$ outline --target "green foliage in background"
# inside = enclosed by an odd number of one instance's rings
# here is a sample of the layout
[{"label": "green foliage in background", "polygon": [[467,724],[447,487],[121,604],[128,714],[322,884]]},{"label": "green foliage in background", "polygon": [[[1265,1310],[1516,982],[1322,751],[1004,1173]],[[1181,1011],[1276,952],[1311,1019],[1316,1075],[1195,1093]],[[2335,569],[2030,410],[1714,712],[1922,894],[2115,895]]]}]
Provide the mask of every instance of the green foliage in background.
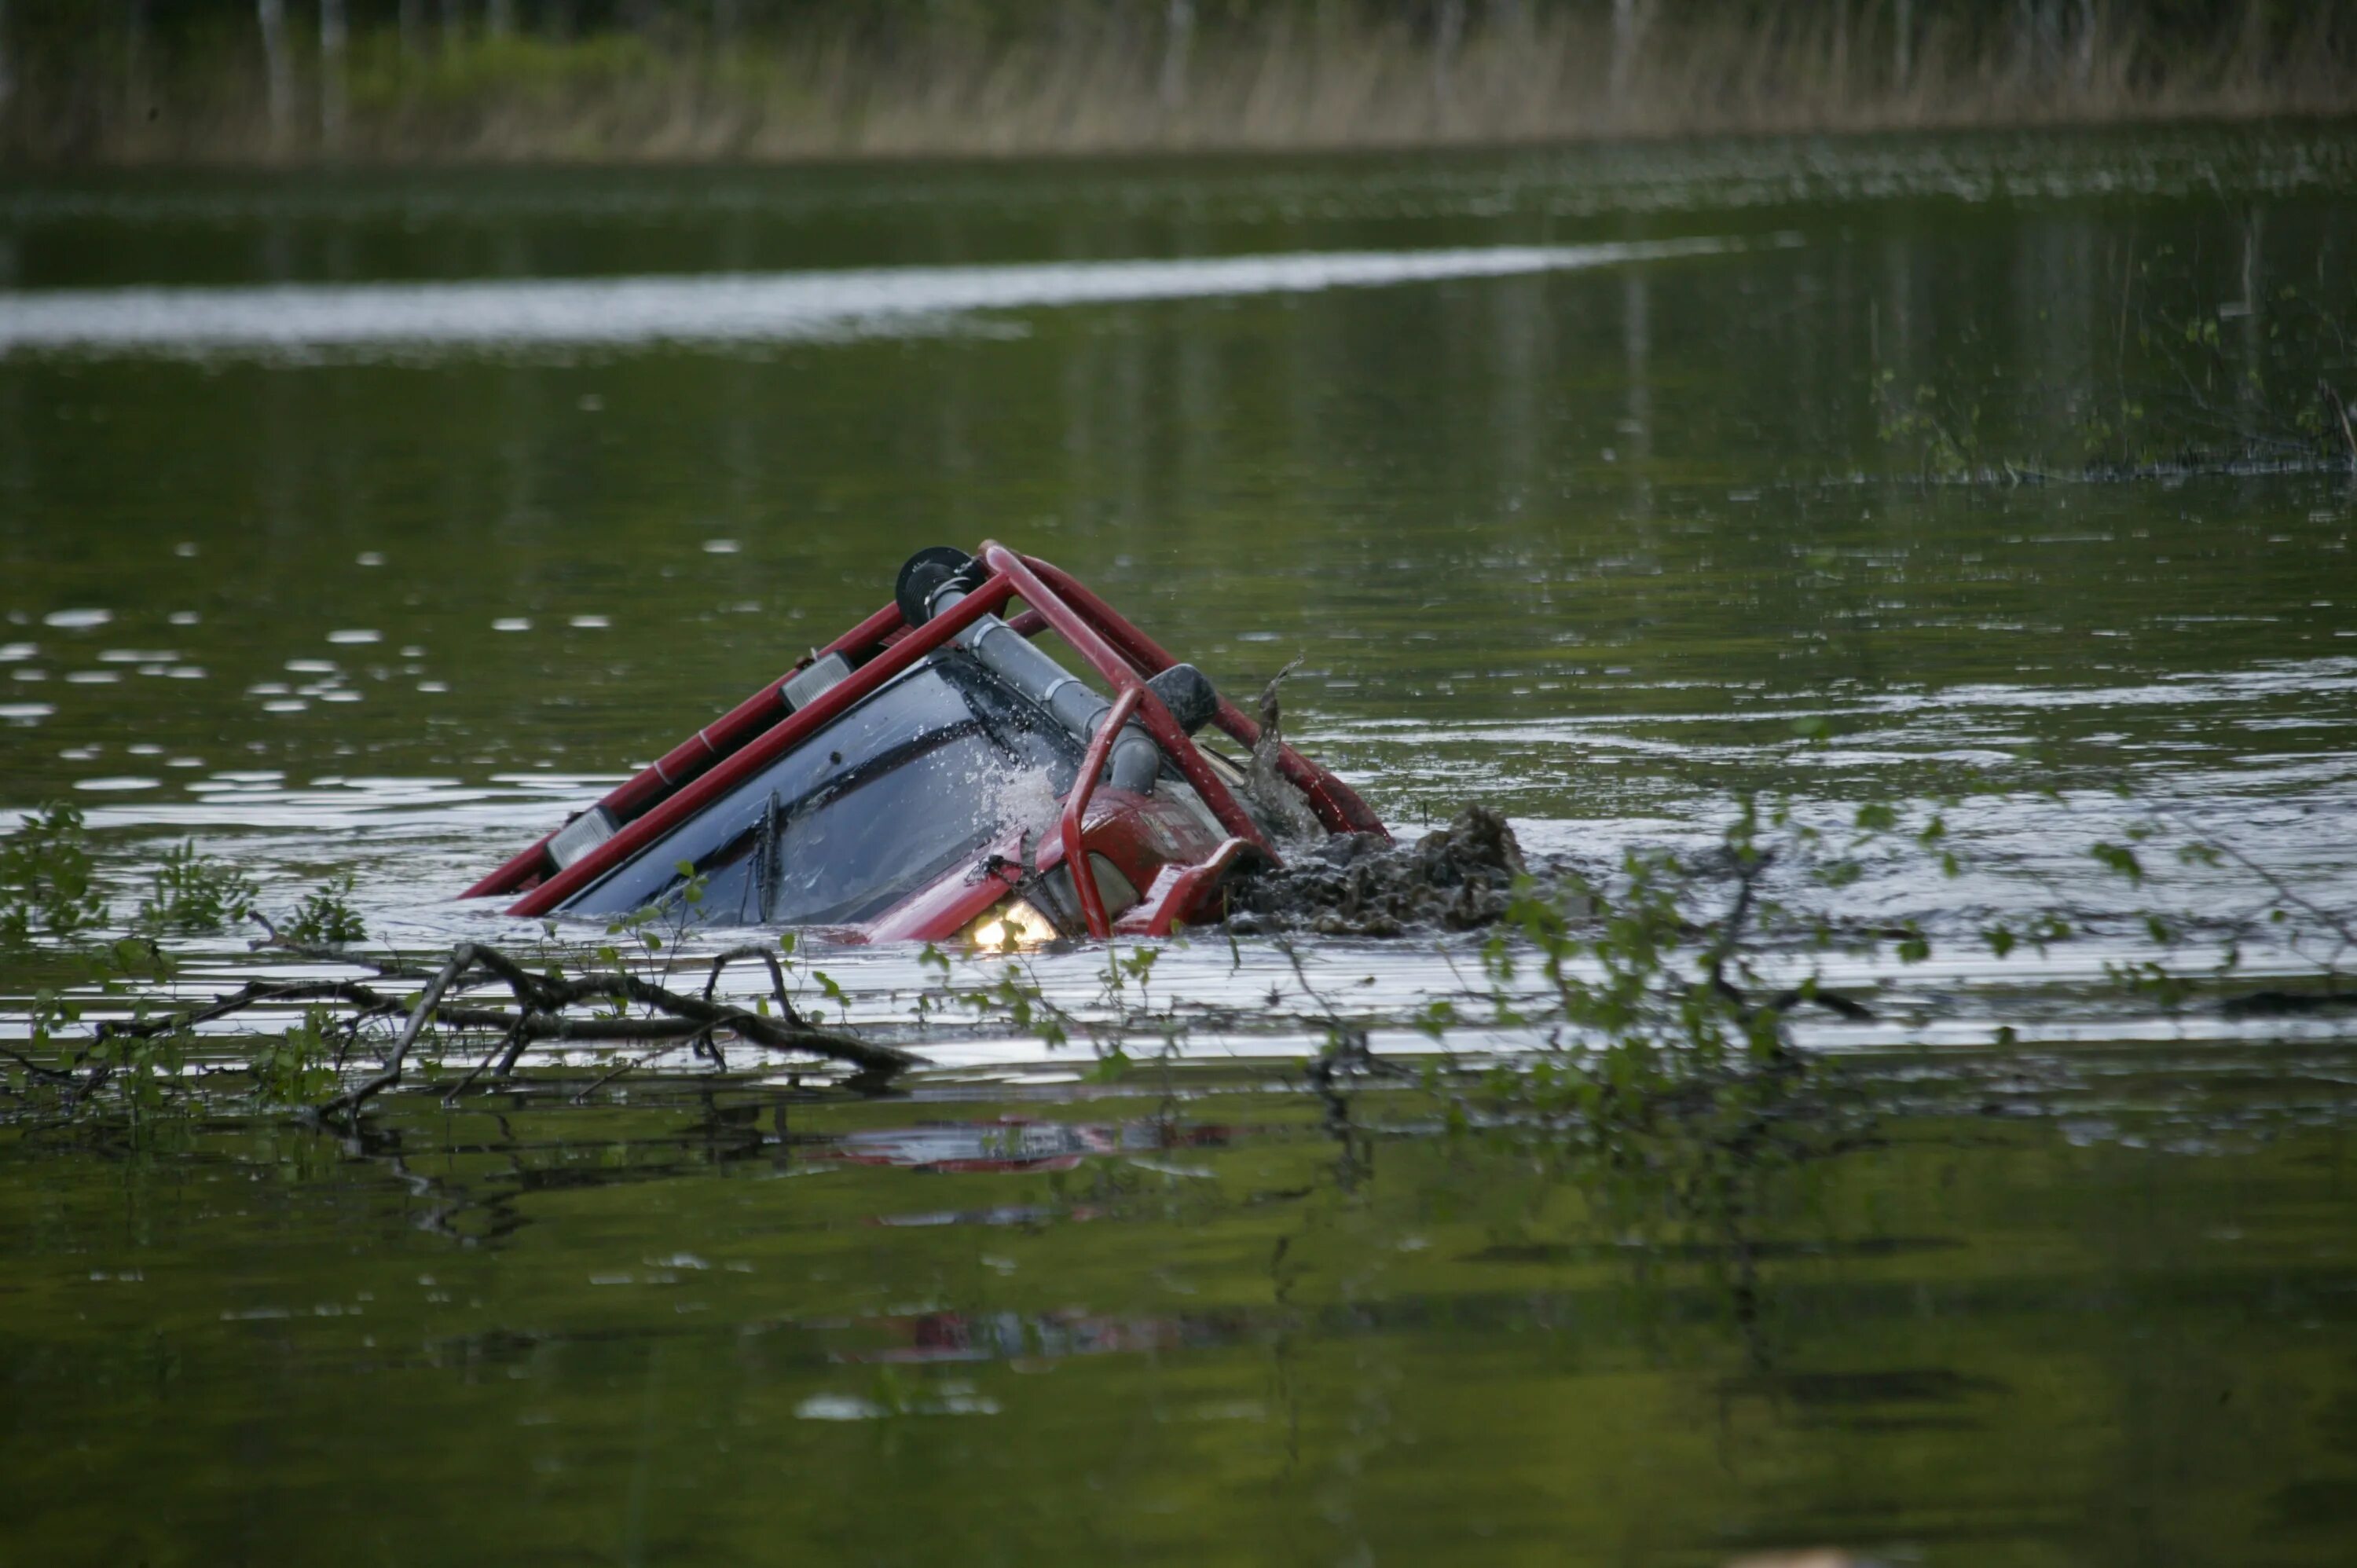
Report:
[{"label": "green foliage in background", "polygon": [[[284,0],[288,27],[316,28],[321,16],[339,18],[350,35],[407,33],[420,48],[443,45],[454,38],[536,37],[570,39],[620,35],[660,41],[758,35],[823,19],[853,23],[877,37],[903,37],[943,28],[1001,38],[1113,18],[1146,33],[1172,25],[1168,0],[444,0],[431,7],[408,0]],[[1418,32],[1515,27],[1565,16],[1609,21],[1618,8],[1612,0],[1191,0],[1179,24],[1209,32],[1275,21],[1382,22]],[[256,0],[178,0],[169,6],[139,6],[118,0],[61,0],[47,6],[24,6],[16,25],[30,39],[50,39],[74,33],[117,36],[137,28],[169,43],[185,45],[252,32],[258,27]],[[1864,0],[1849,7],[1854,27],[1889,26],[1899,15],[1922,32],[1956,27],[2006,38],[2023,33],[2050,48],[2065,45],[2088,18],[2077,0],[1919,0],[1897,9],[1883,0]],[[2209,38],[2229,29],[2280,29],[2311,14],[2292,0],[2136,0],[2109,7],[2116,20],[2160,40]],[[1656,0],[1638,20],[1650,26],[1674,26],[1723,15],[1754,19],[1780,9],[1759,0]]]},{"label": "green foliage in background", "polygon": [[[1220,145],[1321,146],[1754,128],[2132,117],[2159,113],[2330,112],[2357,102],[2357,23],[2340,7],[2246,0],[1857,0],[1833,6],[1802,0],[86,0],[0,8],[1,145],[43,159],[187,156],[192,144],[224,156],[671,156],[755,152],[774,156]],[[1268,115],[1268,90],[1282,86],[1286,111]]]}]

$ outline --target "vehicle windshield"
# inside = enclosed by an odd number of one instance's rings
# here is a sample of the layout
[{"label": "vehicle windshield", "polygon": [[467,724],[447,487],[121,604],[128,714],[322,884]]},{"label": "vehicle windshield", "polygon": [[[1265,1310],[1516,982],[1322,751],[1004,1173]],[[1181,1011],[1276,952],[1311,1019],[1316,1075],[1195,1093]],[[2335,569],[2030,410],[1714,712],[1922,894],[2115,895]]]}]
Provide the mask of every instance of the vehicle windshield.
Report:
[{"label": "vehicle windshield", "polygon": [[617,915],[676,899],[685,882],[678,867],[687,862],[704,880],[704,898],[691,915],[699,923],[794,925],[849,924],[871,918],[974,855],[1012,827],[1045,827],[1076,774],[1081,748],[1060,725],[959,650],[935,657],[861,703],[722,800],[651,844],[564,906],[568,914]]}]

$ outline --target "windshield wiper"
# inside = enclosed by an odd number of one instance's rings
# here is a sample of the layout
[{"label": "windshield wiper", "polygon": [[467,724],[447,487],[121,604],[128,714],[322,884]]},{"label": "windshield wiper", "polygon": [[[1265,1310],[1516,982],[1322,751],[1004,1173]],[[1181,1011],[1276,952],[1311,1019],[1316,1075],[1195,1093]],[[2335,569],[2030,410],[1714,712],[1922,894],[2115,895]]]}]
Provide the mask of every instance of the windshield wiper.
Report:
[{"label": "windshield wiper", "polygon": [[[769,794],[756,835],[751,873],[746,892],[750,895],[758,888],[757,924],[767,925],[771,918],[777,882],[780,869],[778,864],[783,814],[778,791],[773,789]],[[744,899],[740,897],[739,920],[744,920]]]}]

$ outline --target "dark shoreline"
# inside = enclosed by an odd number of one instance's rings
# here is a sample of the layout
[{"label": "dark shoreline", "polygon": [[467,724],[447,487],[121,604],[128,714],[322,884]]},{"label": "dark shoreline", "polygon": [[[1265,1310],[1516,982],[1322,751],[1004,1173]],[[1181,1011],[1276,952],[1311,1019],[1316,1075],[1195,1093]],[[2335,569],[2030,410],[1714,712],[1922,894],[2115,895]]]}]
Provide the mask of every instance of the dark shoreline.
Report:
[{"label": "dark shoreline", "polygon": [[1869,8],[1837,25],[1806,6],[1754,17],[1699,15],[1652,23],[1626,40],[1598,16],[1550,11],[1514,26],[1478,25],[1445,46],[1427,31],[1343,9],[1334,24],[1239,23],[1196,36],[1174,76],[1168,38],[1109,23],[986,37],[947,31],[879,35],[845,21],[724,39],[687,31],[549,36],[464,32],[424,41],[380,27],[328,45],[296,16],[267,55],[245,27],[158,33],[139,46],[107,31],[1,39],[0,168],[771,165],[1187,155],[1389,154],[1759,135],[1846,135],[2341,118],[2357,113],[2357,29],[2324,15],[2255,34],[2170,37],[2129,16],[2032,46],[2004,27],[1925,23],[1910,49],[1894,49],[1888,13]]}]

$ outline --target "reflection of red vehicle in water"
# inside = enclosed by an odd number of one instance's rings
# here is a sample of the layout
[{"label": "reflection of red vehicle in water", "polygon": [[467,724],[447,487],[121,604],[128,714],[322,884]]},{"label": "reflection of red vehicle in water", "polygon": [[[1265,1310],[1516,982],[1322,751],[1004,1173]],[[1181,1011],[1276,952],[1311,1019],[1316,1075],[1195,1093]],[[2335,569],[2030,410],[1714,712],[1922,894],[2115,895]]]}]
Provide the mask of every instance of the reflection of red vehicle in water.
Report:
[{"label": "reflection of red vehicle in water", "polygon": [[895,1336],[907,1335],[907,1343],[867,1350],[837,1352],[831,1359],[850,1364],[962,1362],[1178,1350],[1233,1343],[1243,1330],[1241,1316],[1212,1313],[1168,1316],[1116,1316],[1071,1309],[1032,1314],[1006,1313],[979,1314],[939,1313],[877,1320],[875,1326]]},{"label": "reflection of red vehicle in water", "polygon": [[[1000,950],[1065,937],[1157,936],[1221,915],[1227,879],[1280,857],[1275,841],[1288,834],[1386,833],[1383,824],[1340,779],[1286,747],[1269,746],[1251,767],[1194,737],[1216,730],[1243,752],[1261,745],[1261,732],[1193,666],[1178,661],[1077,581],[1050,564],[986,542],[977,558],[943,546],[919,553],[901,569],[894,600],[478,883],[468,896],[506,896],[515,915],[613,916],[658,906],[706,923],[823,928],[848,940],[953,940]],[[1078,658],[1078,674],[1034,639],[1051,629]]]},{"label": "reflection of red vehicle in water", "polygon": [[924,1228],[963,1225],[1039,1227],[1050,1221],[1084,1222],[1102,1218],[1107,1211],[1095,1206],[1012,1205],[965,1210],[945,1210],[873,1216],[866,1223],[883,1228]]},{"label": "reflection of red vehicle in water", "polygon": [[1072,1169],[1087,1157],[1128,1152],[1144,1153],[1184,1147],[1223,1147],[1231,1139],[1226,1127],[1179,1127],[1158,1122],[1088,1124],[1008,1118],[994,1122],[950,1122],[850,1133],[813,1153],[814,1157],[853,1164],[898,1166],[939,1173],[998,1173]]}]

